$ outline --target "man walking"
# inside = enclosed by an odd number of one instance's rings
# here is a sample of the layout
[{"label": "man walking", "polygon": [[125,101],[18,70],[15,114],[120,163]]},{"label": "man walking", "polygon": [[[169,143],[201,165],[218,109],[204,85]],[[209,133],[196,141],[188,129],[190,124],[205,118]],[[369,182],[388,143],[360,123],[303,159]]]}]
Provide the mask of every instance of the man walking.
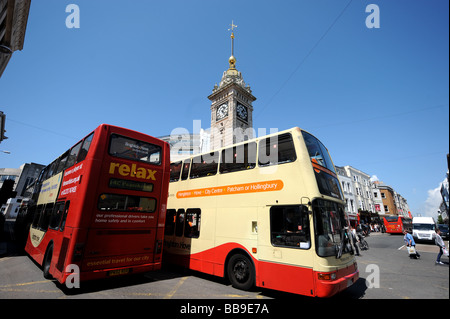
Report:
[{"label": "man walking", "polygon": [[436,232],[435,243],[439,246],[440,250],[437,257],[436,262],[436,264],[444,264],[440,259],[443,254],[443,248],[445,248],[445,244],[441,236],[440,237],[441,231],[437,227],[435,231]]},{"label": "man walking", "polygon": [[[405,233],[404,240],[405,242],[408,247],[414,247],[414,249],[416,245],[413,237],[407,230],[403,230],[404,235]],[[420,258],[420,255],[416,249],[415,248],[417,258]]]}]

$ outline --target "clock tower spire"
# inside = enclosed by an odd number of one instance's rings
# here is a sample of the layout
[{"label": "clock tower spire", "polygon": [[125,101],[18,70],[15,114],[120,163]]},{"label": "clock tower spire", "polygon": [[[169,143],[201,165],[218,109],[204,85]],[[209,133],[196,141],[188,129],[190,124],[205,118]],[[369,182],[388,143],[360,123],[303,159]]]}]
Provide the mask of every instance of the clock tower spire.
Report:
[{"label": "clock tower spire", "polygon": [[229,64],[228,70],[224,71],[221,81],[219,85],[215,84],[212,94],[207,97],[211,102],[211,131],[210,144],[212,150],[224,147],[250,139],[254,137],[253,122],[252,114],[253,110],[252,102],[256,100],[252,93],[249,85],[245,84],[241,73],[236,68],[236,59],[234,56],[234,38],[235,40],[234,29],[238,26],[231,22],[229,31],[231,31],[231,55],[228,60]]}]

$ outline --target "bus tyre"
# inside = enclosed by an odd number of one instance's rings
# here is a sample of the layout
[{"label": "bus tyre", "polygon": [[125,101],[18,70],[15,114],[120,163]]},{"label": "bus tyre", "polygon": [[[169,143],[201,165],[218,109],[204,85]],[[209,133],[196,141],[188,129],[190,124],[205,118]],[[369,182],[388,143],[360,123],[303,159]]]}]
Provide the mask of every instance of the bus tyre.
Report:
[{"label": "bus tyre", "polygon": [[45,279],[51,279],[52,277],[50,273],[50,269],[51,261],[53,253],[53,247],[51,244],[47,249],[47,251],[44,258],[43,265],[43,275]]},{"label": "bus tyre", "polygon": [[228,277],[233,287],[242,290],[248,290],[253,287],[255,280],[255,271],[253,265],[251,261],[248,257],[241,254],[234,254],[230,259],[228,263],[227,270]]}]

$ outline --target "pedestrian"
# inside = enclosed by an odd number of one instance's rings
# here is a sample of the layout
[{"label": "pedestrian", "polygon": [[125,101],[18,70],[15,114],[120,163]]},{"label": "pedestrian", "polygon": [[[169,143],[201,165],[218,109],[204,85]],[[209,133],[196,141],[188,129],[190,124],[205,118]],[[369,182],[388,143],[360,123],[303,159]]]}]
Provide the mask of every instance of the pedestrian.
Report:
[{"label": "pedestrian", "polygon": [[356,230],[353,226],[350,225],[351,232],[350,230],[352,241],[353,247],[355,248],[356,256],[360,256],[360,255],[357,242],[359,241],[357,237]]},{"label": "pedestrian", "polygon": [[416,245],[413,237],[407,230],[403,230],[404,235],[404,240],[407,246],[410,247],[414,247],[414,250],[415,248],[417,258],[420,258],[420,255],[415,247]]},{"label": "pedestrian", "polygon": [[436,228],[435,232],[436,232],[435,242],[438,247],[439,245],[439,250],[440,248],[438,255],[437,254],[436,264],[445,264],[440,260],[443,253],[443,249],[445,248],[445,244],[440,234],[441,234],[441,232],[439,228]]}]

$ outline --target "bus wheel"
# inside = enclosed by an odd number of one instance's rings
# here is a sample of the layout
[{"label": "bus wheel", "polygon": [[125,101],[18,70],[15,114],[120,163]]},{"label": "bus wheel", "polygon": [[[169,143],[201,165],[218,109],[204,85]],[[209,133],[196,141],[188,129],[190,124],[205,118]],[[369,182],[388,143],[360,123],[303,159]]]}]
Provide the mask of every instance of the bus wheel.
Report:
[{"label": "bus wheel", "polygon": [[53,252],[53,247],[51,244],[47,249],[47,251],[44,258],[43,267],[43,275],[45,279],[51,279],[52,277],[50,273],[50,268]]},{"label": "bus wheel", "polygon": [[236,254],[231,257],[228,263],[227,270],[228,277],[231,282],[233,287],[243,290],[248,290],[253,287],[255,280],[255,271],[252,263],[248,257],[240,254]]}]

